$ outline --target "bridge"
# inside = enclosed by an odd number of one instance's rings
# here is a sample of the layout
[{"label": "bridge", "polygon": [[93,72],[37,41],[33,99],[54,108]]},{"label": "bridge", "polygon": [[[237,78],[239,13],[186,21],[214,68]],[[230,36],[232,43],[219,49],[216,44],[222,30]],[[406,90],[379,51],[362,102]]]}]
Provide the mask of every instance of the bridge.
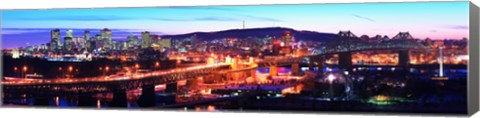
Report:
[{"label": "bridge", "polygon": [[397,51],[399,58],[398,57],[399,62],[398,66],[408,66],[410,61],[409,52],[413,50],[428,50],[430,49],[423,45],[418,42],[407,32],[400,32],[394,37],[392,39],[378,42],[371,42],[361,39],[355,35],[350,31],[341,31],[331,40],[334,40],[324,44],[318,48],[312,51],[307,55],[300,56],[294,57],[280,57],[262,60],[257,62],[259,67],[270,67],[270,75],[276,75],[276,71],[278,66],[285,66],[292,65],[292,74],[299,74],[299,64],[304,58],[308,58],[309,68],[313,70],[314,63],[321,68],[323,68],[322,62],[329,57],[334,54],[339,54],[339,59],[338,66],[347,70],[350,70],[352,67],[352,58],[351,53],[354,52],[366,51],[375,50],[386,50]]},{"label": "bridge", "polygon": [[209,74],[218,71],[228,69],[231,67],[227,64],[216,64],[214,65],[207,65],[184,68],[175,69],[163,71],[155,71],[143,73],[139,73],[128,75],[120,75],[104,76],[88,78],[69,78],[47,79],[14,79],[12,80],[8,79],[2,83],[3,87],[3,91],[7,93],[32,93],[44,95],[48,95],[55,94],[53,95],[86,94],[97,93],[112,92],[120,90],[132,90],[140,88],[147,85],[156,85],[163,84],[174,83],[178,81],[189,79]]}]

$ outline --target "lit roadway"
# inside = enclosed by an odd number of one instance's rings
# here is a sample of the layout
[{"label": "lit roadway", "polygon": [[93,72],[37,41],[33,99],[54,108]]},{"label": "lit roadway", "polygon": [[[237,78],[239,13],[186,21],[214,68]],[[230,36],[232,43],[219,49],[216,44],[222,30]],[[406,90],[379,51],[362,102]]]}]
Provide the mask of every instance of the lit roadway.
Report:
[{"label": "lit roadway", "polygon": [[151,77],[180,73],[211,68],[230,65],[229,64],[223,63],[218,63],[220,64],[203,65],[183,68],[179,68],[167,70],[163,70],[147,72],[134,72],[131,74],[115,74],[107,76],[94,77],[88,78],[68,78],[46,79],[37,79],[19,78],[5,77],[5,81],[2,81],[2,85],[22,85],[55,84],[70,84],[74,83],[95,82],[106,82],[115,81],[132,80],[136,80]]}]

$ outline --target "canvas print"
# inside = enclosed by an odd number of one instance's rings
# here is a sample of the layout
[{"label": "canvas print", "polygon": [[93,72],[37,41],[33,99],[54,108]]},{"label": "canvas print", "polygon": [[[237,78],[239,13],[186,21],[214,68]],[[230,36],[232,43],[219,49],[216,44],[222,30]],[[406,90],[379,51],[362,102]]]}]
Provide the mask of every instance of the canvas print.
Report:
[{"label": "canvas print", "polygon": [[140,109],[194,111],[262,111],[321,112],[325,111],[460,114],[467,114],[467,76],[469,29],[469,2],[412,2],[408,3],[307,4],[283,5],[197,6],[169,7],[62,9],[42,9],[8,10],[1,11],[2,75],[1,79],[3,107],[39,107],[62,108],[111,109]]}]

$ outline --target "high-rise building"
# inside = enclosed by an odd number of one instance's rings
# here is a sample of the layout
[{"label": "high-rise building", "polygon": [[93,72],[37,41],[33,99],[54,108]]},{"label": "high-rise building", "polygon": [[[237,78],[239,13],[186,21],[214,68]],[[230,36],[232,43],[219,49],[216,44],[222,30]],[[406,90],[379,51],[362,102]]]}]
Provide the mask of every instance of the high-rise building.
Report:
[{"label": "high-rise building", "polygon": [[161,46],[159,47],[166,48],[171,48],[172,46],[172,40],[170,39],[163,39],[159,41],[161,42],[157,43]]},{"label": "high-rise building", "polygon": [[64,37],[64,47],[65,51],[71,51],[73,48],[73,38],[71,37]]},{"label": "high-rise building", "polygon": [[90,31],[89,30],[85,30],[84,35],[84,39],[87,41],[91,40],[90,39]]},{"label": "high-rise building", "polygon": [[150,36],[150,32],[146,31],[144,32],[142,32],[142,41],[141,48],[144,49],[150,47],[151,43],[152,45],[152,40]]},{"label": "high-rise building", "polygon": [[51,31],[51,38],[50,45],[49,47],[51,51],[57,50],[60,46],[60,35],[61,37],[60,32],[60,30],[59,29],[55,29]]},{"label": "high-rise building", "polygon": [[129,48],[133,47],[137,47],[139,45],[138,38],[137,36],[129,35],[127,38],[128,41],[127,46]]},{"label": "high-rise building", "polygon": [[152,40],[152,43],[159,43],[161,41],[161,37],[158,35],[153,34],[153,35],[150,36]]},{"label": "high-rise building", "polygon": [[285,31],[283,37],[282,36],[283,40],[283,41],[286,47],[290,47],[292,45],[290,45],[292,41],[292,37],[293,37],[292,35],[289,31]]},{"label": "high-rise building", "polygon": [[66,33],[66,37],[70,37],[73,38],[73,30],[67,30]]},{"label": "high-rise building", "polygon": [[101,30],[101,40],[102,40],[104,44],[103,47],[107,49],[111,49],[113,47],[112,44],[112,31],[110,29],[106,28],[105,28]]}]

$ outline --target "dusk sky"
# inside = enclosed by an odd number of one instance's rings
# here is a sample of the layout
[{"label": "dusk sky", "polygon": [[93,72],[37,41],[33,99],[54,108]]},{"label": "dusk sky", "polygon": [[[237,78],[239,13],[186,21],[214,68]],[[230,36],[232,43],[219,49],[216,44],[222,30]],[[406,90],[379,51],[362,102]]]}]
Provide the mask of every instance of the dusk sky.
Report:
[{"label": "dusk sky", "polygon": [[427,37],[434,39],[460,39],[469,35],[468,30],[469,9],[468,2],[421,2],[417,3],[381,3],[359,4],[325,4],[303,5],[239,6],[218,6],[182,7],[136,8],[112,8],[78,9],[32,10],[9,10],[1,11],[2,43],[2,48],[8,48],[46,43],[50,40],[49,31],[54,28],[66,29],[61,32],[62,36],[67,29],[74,29],[75,35],[81,37],[84,29],[90,29],[95,34],[102,28],[112,28],[115,40],[124,40],[129,33],[136,35],[142,31],[150,31],[156,34],[179,34],[200,31],[206,32],[242,28],[242,23],[244,19],[246,28],[269,27],[286,27],[298,30],[306,30],[329,33],[336,33],[340,30],[350,30],[358,36],[365,34],[371,36],[379,34],[392,37],[398,33],[408,31],[416,38],[423,39]]}]

